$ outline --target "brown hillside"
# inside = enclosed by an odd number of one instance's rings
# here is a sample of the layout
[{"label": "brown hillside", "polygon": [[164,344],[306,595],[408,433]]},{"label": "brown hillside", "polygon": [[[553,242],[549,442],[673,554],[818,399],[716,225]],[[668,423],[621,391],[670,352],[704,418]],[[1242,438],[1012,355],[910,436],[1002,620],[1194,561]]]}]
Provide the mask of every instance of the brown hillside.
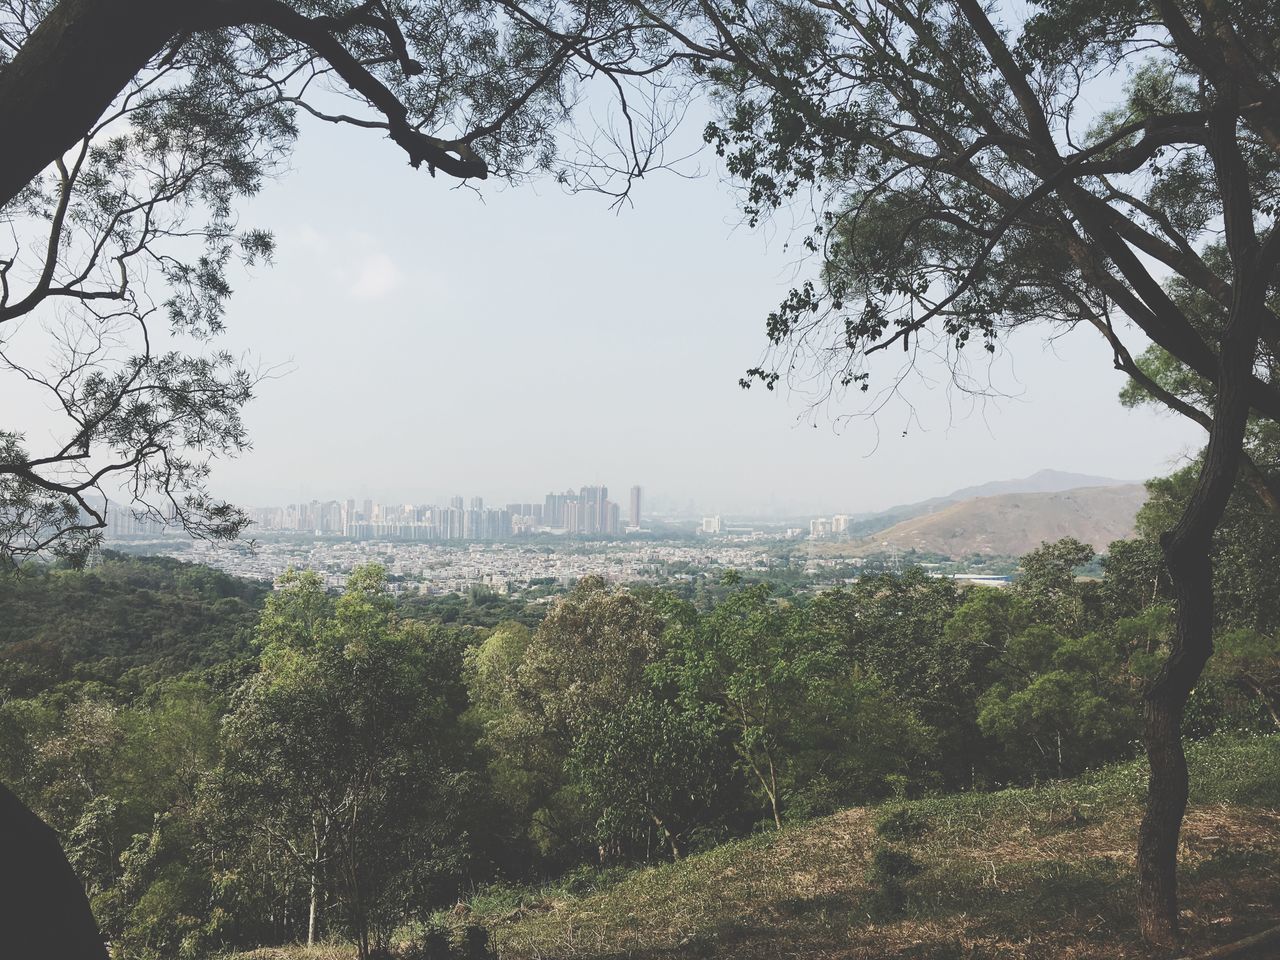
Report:
[{"label": "brown hillside", "polygon": [[868,538],[863,544],[864,551],[883,549],[884,543],[900,550],[917,550],[957,557],[975,554],[1019,557],[1045,543],[1072,536],[1102,551],[1112,541],[1133,536],[1136,513],[1146,499],[1146,489],[1139,484],[1075,489],[1063,492],[1009,494],[965,500],[929,514],[903,521]]}]

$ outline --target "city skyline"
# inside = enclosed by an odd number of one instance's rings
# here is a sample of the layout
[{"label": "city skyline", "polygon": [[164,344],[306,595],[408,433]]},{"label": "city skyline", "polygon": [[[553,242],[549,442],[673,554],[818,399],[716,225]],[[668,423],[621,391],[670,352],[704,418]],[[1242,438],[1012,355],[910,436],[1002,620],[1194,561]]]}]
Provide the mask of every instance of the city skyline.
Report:
[{"label": "city skyline", "polygon": [[[637,484],[630,489],[629,525],[623,526],[621,504],[609,499],[605,485],[584,485],[578,489],[547,493],[540,501],[510,501],[500,506],[486,502],[483,496],[450,495],[445,502],[384,502],[372,498],[314,499],[281,505],[246,507],[255,531],[280,531],[342,536],[356,539],[467,540],[499,540],[537,532],[550,532],[580,535],[617,535],[639,529],[644,489]],[[116,533],[122,525],[132,527],[126,518],[116,520]]]}]

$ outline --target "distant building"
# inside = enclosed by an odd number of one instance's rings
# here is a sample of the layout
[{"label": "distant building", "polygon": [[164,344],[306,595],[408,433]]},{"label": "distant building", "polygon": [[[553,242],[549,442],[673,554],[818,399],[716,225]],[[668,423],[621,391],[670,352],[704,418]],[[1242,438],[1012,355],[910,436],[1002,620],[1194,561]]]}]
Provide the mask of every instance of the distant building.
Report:
[{"label": "distant building", "polygon": [[848,515],[835,515],[832,519],[831,526],[831,530],[834,535],[847,535],[850,518]]},{"label": "distant building", "polygon": [[584,486],[579,493],[579,503],[578,532],[593,534],[608,532],[608,491],[606,486]]},{"label": "distant building", "polygon": [[703,517],[700,530],[704,534],[721,534],[723,527],[721,516],[717,516],[711,517]]},{"label": "distant building", "polygon": [[633,528],[641,526],[642,504],[642,490],[641,486],[637,485],[631,488],[630,495],[630,524]]}]

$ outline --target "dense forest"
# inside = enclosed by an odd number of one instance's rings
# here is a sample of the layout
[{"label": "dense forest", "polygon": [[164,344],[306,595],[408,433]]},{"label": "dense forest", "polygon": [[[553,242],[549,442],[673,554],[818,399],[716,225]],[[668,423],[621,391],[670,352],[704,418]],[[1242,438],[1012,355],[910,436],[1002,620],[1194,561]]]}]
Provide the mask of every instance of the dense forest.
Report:
[{"label": "dense forest", "polygon": [[[1047,544],[1024,558],[1010,589],[966,588],[916,569],[868,575],[845,588],[807,594],[728,576],[683,594],[586,580],[549,606],[487,595],[393,601],[379,567],[361,567],[335,597],[310,573],[289,573],[274,590],[179,561],[111,556],[85,570],[30,566],[0,584],[0,777],[58,831],[116,956],[142,959],[203,956],[224,949],[341,937],[366,957],[431,930],[432,914],[479,887],[682,857],[720,842],[878,799],[986,789],[1064,777],[1136,754],[1143,684],[1160,663],[1170,632],[1170,595],[1157,541],[1189,491],[1191,470],[1152,483],[1137,540],[1115,543],[1101,560],[1075,540]],[[1216,655],[1188,705],[1188,735],[1275,731],[1280,725],[1280,592],[1272,568],[1280,549],[1280,521],[1239,491],[1217,539]]]}]

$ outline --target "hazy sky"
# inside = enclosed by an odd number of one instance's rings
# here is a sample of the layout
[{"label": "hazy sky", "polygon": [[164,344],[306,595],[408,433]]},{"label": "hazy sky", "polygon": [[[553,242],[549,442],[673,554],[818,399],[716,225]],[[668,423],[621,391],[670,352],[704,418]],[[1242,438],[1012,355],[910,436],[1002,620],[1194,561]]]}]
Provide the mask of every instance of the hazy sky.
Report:
[{"label": "hazy sky", "polygon": [[722,513],[869,510],[1048,467],[1139,480],[1166,471],[1202,441],[1199,429],[1163,414],[1123,410],[1114,398],[1122,382],[1098,336],[1083,329],[1047,345],[1041,335],[1019,335],[993,365],[992,378],[1010,397],[978,406],[940,381],[934,389],[915,388],[916,421],[901,403],[836,428],[830,414],[857,411],[859,399],[811,417],[805,396],[738,387],[738,377],[762,357],[764,318],[795,281],[809,274],[778,230],[754,232],[739,225],[733,194],[714,174],[691,180],[661,174],[637,187],[634,206],[614,214],[601,196],[569,196],[552,183],[514,188],[484,184],[480,194],[409,168],[398,149],[372,132],[310,123],[292,159],[292,170],[244,207],[242,225],[271,227],[280,243],[276,265],[238,279],[225,343],[290,371],[264,385],[247,413],[255,450],[215,469],[214,492],[248,506],[365,495],[388,501],[438,501],[455,493],[498,501],[540,499],[547,491],[603,482],[622,503],[631,484],[643,484],[650,503]]}]

